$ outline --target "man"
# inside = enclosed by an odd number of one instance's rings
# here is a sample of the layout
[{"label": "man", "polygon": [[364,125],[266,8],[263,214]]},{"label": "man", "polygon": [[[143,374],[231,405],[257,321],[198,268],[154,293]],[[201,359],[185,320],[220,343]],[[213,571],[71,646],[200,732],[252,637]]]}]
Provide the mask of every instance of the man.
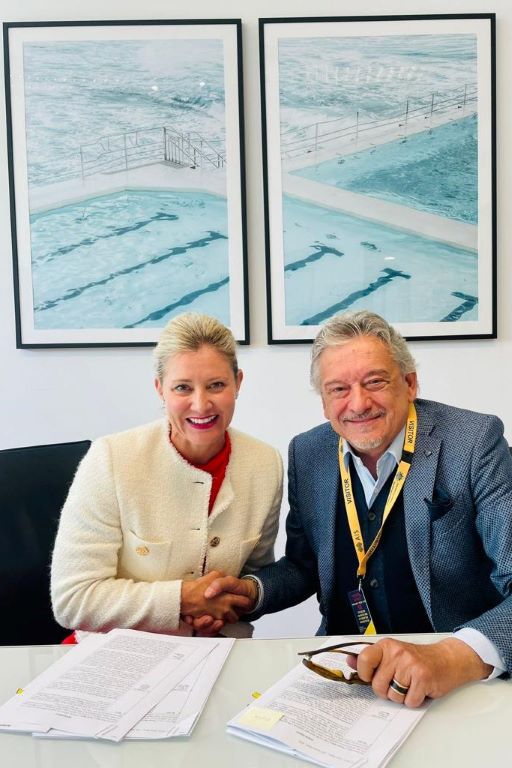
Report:
[{"label": "man", "polygon": [[224,590],[251,597],[255,617],[297,604],[316,591],[322,616],[319,634],[427,632],[455,632],[452,636],[426,647],[385,638],[363,650],[351,663],[380,696],[416,707],[427,697],[437,698],[463,683],[512,671],[512,462],[499,419],[416,398],[417,380],[414,361],[403,338],[379,316],[365,311],[331,318],[319,332],[312,349],[311,381],[320,394],[328,423],[293,438],[289,451],[289,502],[286,554],[281,560],[258,571],[257,576],[239,580],[228,576],[213,581],[204,594],[210,599]]}]

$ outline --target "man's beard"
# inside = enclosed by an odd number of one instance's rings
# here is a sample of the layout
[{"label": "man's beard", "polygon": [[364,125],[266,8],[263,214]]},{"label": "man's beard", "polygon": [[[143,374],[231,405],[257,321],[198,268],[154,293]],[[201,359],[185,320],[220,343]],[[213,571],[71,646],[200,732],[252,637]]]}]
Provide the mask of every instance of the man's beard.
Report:
[{"label": "man's beard", "polygon": [[376,449],[382,446],[383,441],[383,437],[378,438],[368,439],[348,440],[349,444],[357,451],[364,452]]},{"label": "man's beard", "polygon": [[[357,451],[365,452],[379,448],[384,441],[384,436],[370,437],[366,438],[362,435],[354,440],[350,439],[346,441]],[[356,424],[371,415],[380,417],[385,415],[385,411],[381,410],[373,413],[369,410],[361,414],[354,414],[349,417],[345,417],[344,422],[347,423]]]}]

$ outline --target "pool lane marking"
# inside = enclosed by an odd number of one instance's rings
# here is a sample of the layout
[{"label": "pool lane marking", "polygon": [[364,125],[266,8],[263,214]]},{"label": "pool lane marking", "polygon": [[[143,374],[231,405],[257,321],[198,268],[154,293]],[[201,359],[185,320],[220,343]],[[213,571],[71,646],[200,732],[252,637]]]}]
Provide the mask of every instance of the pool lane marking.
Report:
[{"label": "pool lane marking", "polygon": [[153,321],[162,319],[166,315],[173,310],[184,305],[189,304],[205,293],[214,292],[218,290],[229,282],[229,276],[215,283],[211,283],[203,289],[199,289],[183,296],[180,300],[161,309],[152,312],[142,319],[130,324],[123,326],[125,328],[134,328],[148,321]]},{"label": "pool lane marking", "polygon": [[317,243],[310,246],[317,250],[307,257],[290,263],[285,266],[284,271],[295,271],[304,267],[308,264],[316,261],[327,255],[334,255],[338,257],[343,257],[344,253],[332,247]]},{"label": "pool lane marking", "polygon": [[180,218],[174,214],[167,214],[163,212],[159,212],[149,219],[138,222],[130,226],[126,226],[113,229],[110,233],[86,238],[80,242],[56,249],[55,251],[49,253],[37,260],[46,263],[53,261],[58,255],[65,255],[81,247],[93,245],[100,240],[108,239],[133,232],[143,228],[157,221],[175,221]]},{"label": "pool lane marking", "polygon": [[369,295],[398,277],[406,279],[411,279],[411,275],[400,271],[389,268],[381,270],[386,274],[381,276],[375,281],[364,288],[349,294],[346,298],[323,311],[309,318],[302,321],[299,325],[316,325],[335,314],[346,309],[356,301]]},{"label": "pool lane marking", "polygon": [[163,261],[172,256],[181,255],[194,248],[199,248],[207,246],[212,242],[219,239],[228,239],[225,235],[213,231],[209,231],[209,235],[196,241],[192,241],[184,246],[176,246],[165,253],[154,257],[146,262],[141,262],[113,273],[100,280],[93,281],[83,286],[69,289],[63,296],[42,303],[34,307],[34,312],[40,312],[54,307],[63,301],[65,301],[76,298],[89,289],[104,285],[118,277],[126,275],[140,270],[148,266],[156,264]]},{"label": "pool lane marking", "polygon": [[478,297],[473,296],[458,292],[452,292],[451,295],[457,298],[463,299],[463,303],[454,308],[448,315],[441,319],[441,322],[451,322],[459,320],[461,316],[472,309],[478,302]]}]

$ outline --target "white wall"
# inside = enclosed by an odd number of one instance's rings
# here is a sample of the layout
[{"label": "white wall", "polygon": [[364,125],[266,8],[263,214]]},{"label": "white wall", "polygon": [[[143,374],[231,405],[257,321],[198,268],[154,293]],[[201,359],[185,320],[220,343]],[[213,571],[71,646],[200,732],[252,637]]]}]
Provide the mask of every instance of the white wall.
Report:
[{"label": "white wall", "polygon": [[[277,446],[285,457],[289,437],[318,423],[323,418],[316,396],[310,391],[307,374],[309,345],[267,347],[266,341],[266,314],[257,18],[276,16],[351,15],[353,2],[320,0],[216,0],[215,4],[204,0],[145,0],[144,4],[133,0],[90,0],[86,3],[67,0],[2,0],[0,21],[33,21],[164,18],[243,18],[243,27],[251,332],[252,344],[239,352],[245,376],[234,425]],[[15,350],[15,338],[4,99],[2,88],[0,130],[0,448],[94,437],[154,419],[160,411],[153,389],[149,348]],[[497,12],[498,302],[498,340],[418,342],[411,345],[419,364],[422,396],[500,415],[505,423],[507,437],[512,443],[512,240],[511,105],[509,77],[511,70],[512,9],[506,0],[453,0],[449,6],[441,0],[427,2],[395,0],[385,3],[374,0],[358,0],[357,15]],[[318,614],[313,600],[282,614],[262,618],[257,627],[257,635],[309,635],[318,627]],[[277,552],[282,554],[284,542],[281,530]]]}]

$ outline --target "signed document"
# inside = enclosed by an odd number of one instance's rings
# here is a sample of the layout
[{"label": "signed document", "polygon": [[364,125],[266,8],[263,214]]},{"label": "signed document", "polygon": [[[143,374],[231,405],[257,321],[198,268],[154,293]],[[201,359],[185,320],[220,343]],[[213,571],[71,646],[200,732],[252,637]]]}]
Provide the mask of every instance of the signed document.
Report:
[{"label": "signed document", "polygon": [[[330,768],[377,768],[387,763],[425,713],[428,703],[415,710],[376,697],[370,686],[352,685],[323,678],[299,664],[242,712],[230,721],[227,728],[229,733]],[[338,654],[327,653],[315,657],[315,661],[332,668],[346,668],[348,675],[351,671]],[[327,643],[333,645],[333,637]]]},{"label": "signed document", "polygon": [[[0,708],[0,730],[36,732],[40,736],[55,738],[100,738],[118,742],[137,728],[148,714],[153,726],[144,728],[143,738],[168,738],[178,729],[180,736],[189,734],[215,681],[215,672],[210,672],[211,684],[203,663],[213,652],[213,667],[218,673],[232,645],[232,640],[193,638],[155,634],[131,630],[116,629],[106,634],[92,634],[26,686]],[[158,716],[154,715],[163,701],[165,706]],[[189,675],[194,675],[183,688],[182,684]],[[204,677],[196,673],[198,669],[205,669]]]}]

